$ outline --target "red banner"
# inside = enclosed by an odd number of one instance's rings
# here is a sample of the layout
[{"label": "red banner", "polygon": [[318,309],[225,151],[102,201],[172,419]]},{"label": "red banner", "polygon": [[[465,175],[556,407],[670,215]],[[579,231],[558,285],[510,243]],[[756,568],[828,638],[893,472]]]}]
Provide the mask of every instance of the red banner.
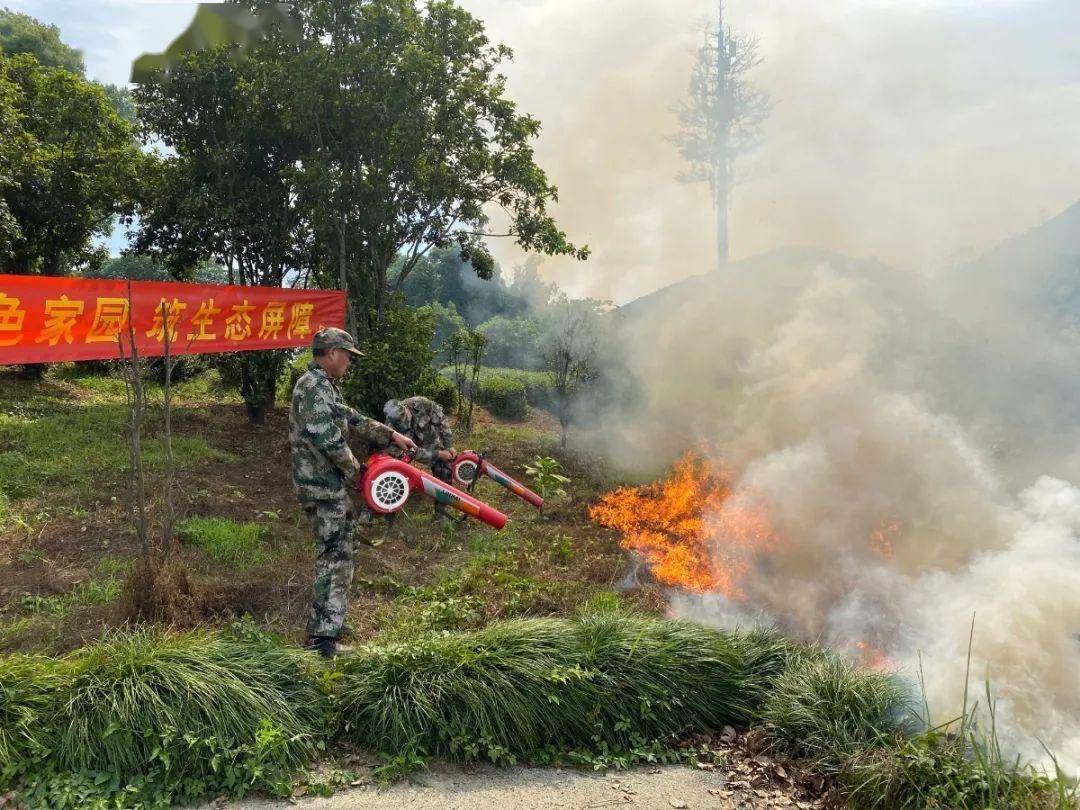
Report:
[{"label": "red banner", "polygon": [[344,327],[345,301],[344,292],[260,287],[151,282],[99,280],[0,274],[0,365],[116,358],[130,354],[129,322],[133,329],[140,356],[163,356],[166,329],[174,355],[272,349],[308,346],[314,332],[325,326]]}]

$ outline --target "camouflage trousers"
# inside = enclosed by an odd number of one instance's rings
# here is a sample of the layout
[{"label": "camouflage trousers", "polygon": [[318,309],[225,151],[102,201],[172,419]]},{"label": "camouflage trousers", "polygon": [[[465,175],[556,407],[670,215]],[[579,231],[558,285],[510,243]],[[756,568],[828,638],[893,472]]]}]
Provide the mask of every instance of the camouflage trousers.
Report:
[{"label": "camouflage trousers", "polygon": [[[440,459],[435,459],[431,466],[433,476],[447,484],[454,485],[452,473],[452,468],[449,462],[444,461]],[[436,501],[434,508],[435,517],[438,518],[446,514],[446,505],[440,502]]]},{"label": "camouflage trousers", "polygon": [[349,591],[354,577],[355,555],[351,505],[347,497],[301,502],[316,538],[316,555],[312,605],[308,629],[309,636],[323,636],[336,638],[340,634],[347,612]]}]

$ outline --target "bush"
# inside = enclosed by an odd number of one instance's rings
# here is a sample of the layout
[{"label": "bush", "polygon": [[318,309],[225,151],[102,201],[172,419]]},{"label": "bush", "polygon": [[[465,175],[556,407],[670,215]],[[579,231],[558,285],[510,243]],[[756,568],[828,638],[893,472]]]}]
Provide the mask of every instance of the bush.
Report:
[{"label": "bush", "polygon": [[458,395],[456,387],[452,381],[441,375],[433,375],[424,387],[415,393],[428,397],[440,405],[446,414],[452,414],[458,405]]},{"label": "bush", "polygon": [[366,356],[357,359],[341,384],[346,401],[362,413],[381,419],[385,402],[392,398],[403,398],[430,386],[437,372],[432,366],[433,353],[430,347],[434,331],[434,316],[430,311],[424,312],[406,307],[395,307],[385,312],[382,333],[361,342],[360,348]]},{"label": "bush", "polygon": [[985,741],[971,740],[939,730],[933,730],[899,742],[891,747],[868,750],[853,758],[844,769],[842,785],[853,806],[870,810],[917,810],[921,808],[1057,808],[1069,810],[1076,807],[1077,789],[1070,787],[1060,772],[1052,779],[1031,769],[1021,769],[1016,762],[1004,762],[996,738]]},{"label": "bush", "polygon": [[509,318],[502,316],[495,316],[476,327],[486,337],[485,360],[494,366],[508,367],[516,369],[537,368],[541,361],[537,353],[537,348],[540,338],[540,329],[536,321],[528,318]]},{"label": "bush", "polygon": [[837,770],[852,755],[869,746],[885,744],[903,730],[906,721],[913,716],[908,690],[895,674],[865,670],[834,654],[816,648],[799,653],[772,685],[762,711],[762,721],[767,734],[778,748],[792,755],[812,759],[823,768]]},{"label": "bush", "polygon": [[[328,703],[315,678],[309,653],[282,648],[268,641],[241,640],[219,633],[177,634],[143,631],[113,635],[54,664],[58,679],[47,689],[48,707],[42,700],[16,717],[34,717],[47,748],[30,745],[23,747],[23,767],[8,769],[21,799],[29,806],[88,806],[88,796],[99,797],[101,806],[164,805],[187,802],[207,794],[225,793],[238,796],[255,789],[288,794],[293,770],[309,762],[322,746],[328,723]],[[25,694],[42,694],[38,673],[23,666],[12,680]],[[3,716],[5,731],[20,727]],[[10,694],[12,683],[5,683],[4,694]]]},{"label": "bush", "polygon": [[504,377],[492,376],[480,380],[475,400],[495,415],[504,418],[518,420],[524,419],[527,415],[527,399],[524,385],[518,381]]},{"label": "bush", "polygon": [[47,748],[48,738],[43,729],[44,719],[49,709],[55,701],[55,693],[61,681],[54,660],[42,657],[16,655],[0,660],[0,788],[16,773],[24,769]]},{"label": "bush", "polygon": [[359,745],[390,753],[408,751],[468,760],[484,757],[495,762],[508,762],[554,749],[623,750],[688,731],[713,729],[750,718],[756,707],[745,699],[747,681],[758,674],[742,669],[746,651],[732,646],[724,634],[693,624],[607,612],[584,615],[575,620],[543,619],[504,621],[474,632],[444,632],[390,647],[368,648],[343,667],[340,706],[343,735]]}]

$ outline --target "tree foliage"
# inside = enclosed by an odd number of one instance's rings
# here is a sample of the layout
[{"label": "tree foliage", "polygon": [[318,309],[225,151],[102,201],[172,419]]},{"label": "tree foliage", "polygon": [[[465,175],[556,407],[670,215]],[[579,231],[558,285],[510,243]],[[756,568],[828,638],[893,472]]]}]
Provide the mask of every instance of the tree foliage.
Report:
[{"label": "tree foliage", "polygon": [[81,76],[86,72],[82,52],[66,44],[61,40],[59,28],[54,25],[48,25],[28,15],[3,8],[0,12],[0,50],[4,55],[31,54],[40,65],[48,67],[58,67]]},{"label": "tree foliage", "polygon": [[16,108],[11,143],[5,137],[2,161],[10,179],[3,191],[3,199],[20,232],[10,240],[3,258],[6,266],[22,273],[62,274],[81,264],[105,258],[91,247],[91,237],[111,231],[115,216],[129,208],[141,173],[148,161],[136,144],[131,126],[117,115],[103,89],[66,69],[42,66],[31,56],[22,54],[12,57],[0,57],[0,85],[6,86]]},{"label": "tree foliage", "polygon": [[[310,135],[301,184],[317,237],[319,278],[324,285],[347,287],[358,308],[370,305],[369,328],[377,329],[388,295],[399,291],[423,255],[434,248],[456,247],[461,259],[470,263],[481,278],[491,277],[495,266],[484,239],[501,233],[528,250],[585,257],[588,250],[571,244],[547,211],[558,192],[534,161],[532,145],[541,125],[505,97],[505,79],[497,70],[511,55],[507,48],[489,43],[481,22],[449,0],[429,0],[422,8],[413,0],[382,0],[353,4],[301,0],[297,5],[303,22],[303,41],[294,66],[278,89],[291,125]],[[500,209],[507,224],[498,232],[489,225],[488,209]],[[400,254],[400,268],[391,282],[390,268]]]}]

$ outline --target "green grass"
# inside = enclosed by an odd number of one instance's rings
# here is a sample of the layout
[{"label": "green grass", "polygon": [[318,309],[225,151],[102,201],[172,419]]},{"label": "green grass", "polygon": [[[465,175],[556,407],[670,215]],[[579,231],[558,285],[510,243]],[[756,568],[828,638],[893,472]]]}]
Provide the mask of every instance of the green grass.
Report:
[{"label": "green grass", "polygon": [[819,767],[835,772],[855,753],[868,747],[884,745],[901,733],[913,716],[911,689],[892,673],[866,670],[839,656],[823,650],[810,648],[799,652],[772,684],[761,713],[762,724],[774,744],[788,754],[813,760]]},{"label": "green grass", "polygon": [[45,721],[56,702],[54,693],[60,684],[59,667],[53,659],[35,656],[15,655],[0,659],[0,787],[18,770],[26,767],[47,749],[48,737],[44,730]]},{"label": "green grass", "polygon": [[[494,619],[568,613],[603,589],[598,583],[575,577],[575,565],[582,561],[571,537],[525,525],[509,524],[503,531],[478,530],[465,535],[467,556],[436,573],[431,583],[417,586],[389,585],[395,597],[386,607],[379,623],[383,629],[377,640],[382,643],[401,641],[428,631],[476,629]],[[371,586],[385,587],[387,583],[372,582]]]},{"label": "green grass", "polygon": [[1076,810],[1078,797],[1077,788],[1059,772],[1049,775],[1024,767],[1017,761],[1007,761],[1002,758],[996,739],[971,739],[944,729],[936,729],[901,740],[890,746],[868,749],[851,758],[845,765],[841,780],[845,791],[854,806],[871,810],[916,810],[922,808],[984,808],[989,807]]},{"label": "green grass", "polygon": [[190,801],[211,792],[238,796],[258,788],[282,795],[290,790],[290,773],[311,761],[326,739],[329,706],[312,655],[258,639],[239,639],[219,633],[176,634],[142,631],[126,634],[114,634],[61,660],[8,658],[0,662],[0,709],[0,746],[7,739],[19,764],[6,774],[27,806],[85,806],[88,795],[109,800],[108,806],[135,806],[144,800],[155,806]]},{"label": "green grass", "polygon": [[0,647],[5,647],[10,645],[29,629],[32,623],[31,619],[27,617],[19,617],[4,622],[0,622]]},{"label": "green grass", "polygon": [[109,604],[119,598],[122,589],[121,580],[114,578],[102,580],[91,580],[78,584],[71,590],[64,594],[48,595],[31,595],[23,597],[20,603],[22,610],[29,613],[44,613],[56,616],[63,616],[78,608],[91,605]]},{"label": "green grass", "polygon": [[[0,518],[6,509],[10,517],[21,500],[58,492],[79,497],[91,496],[100,489],[103,477],[123,475],[129,464],[127,437],[128,414],[121,380],[109,377],[66,377],[62,374],[37,385],[15,382],[4,385],[0,397],[0,483]],[[210,446],[201,437],[173,436],[173,453],[179,466],[210,460],[229,460],[229,454]],[[150,470],[160,470],[164,463],[164,445],[153,433],[157,410],[152,408],[144,435],[144,458]],[[198,380],[178,387],[177,404],[183,404]],[[160,396],[160,389],[151,385],[147,395],[152,402]]]},{"label": "green grass", "polygon": [[482,757],[498,763],[537,757],[553,750],[617,751],[634,749],[690,731],[711,729],[746,720],[756,709],[746,698],[748,680],[762,676],[745,668],[747,638],[737,647],[725,635],[694,624],[612,612],[588,613],[577,619],[519,619],[495,623],[478,631],[433,633],[401,644],[367,648],[343,668],[340,708],[346,738],[389,755],[410,751],[468,760]]},{"label": "green grass", "polygon": [[264,564],[272,560],[272,553],[265,539],[267,527],[258,523],[243,523],[224,518],[210,517],[191,517],[181,522],[177,527],[178,533],[185,541],[200,548],[215,562],[225,566],[240,568],[248,568]]}]

